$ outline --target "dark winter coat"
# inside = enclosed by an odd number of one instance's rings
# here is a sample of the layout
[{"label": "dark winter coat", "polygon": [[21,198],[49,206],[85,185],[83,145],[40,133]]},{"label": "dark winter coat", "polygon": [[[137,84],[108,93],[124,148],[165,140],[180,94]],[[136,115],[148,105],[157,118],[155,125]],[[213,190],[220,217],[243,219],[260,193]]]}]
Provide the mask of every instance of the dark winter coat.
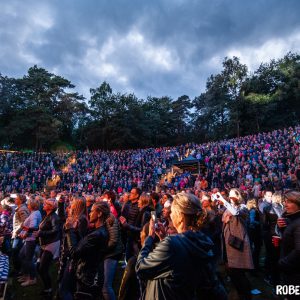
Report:
[{"label": "dark winter coat", "polygon": [[92,286],[94,283],[95,277],[97,273],[100,262],[104,260],[104,257],[107,251],[108,238],[108,234],[105,224],[90,233],[81,240],[78,245],[74,252],[73,257],[77,262],[76,277],[78,281],[87,286]]},{"label": "dark winter coat", "polygon": [[38,234],[40,245],[46,245],[57,241],[60,240],[61,232],[61,228],[60,219],[57,214],[53,211],[48,215],[46,215],[42,221],[39,226],[39,232]]},{"label": "dark winter coat", "polygon": [[118,219],[114,217],[114,220],[112,224],[106,221],[106,227],[108,232],[109,240],[108,238],[108,243],[107,252],[105,256],[105,259],[110,258],[114,258],[123,253],[123,245],[121,237],[121,231]]},{"label": "dark winter coat", "polygon": [[[151,236],[147,237],[144,245],[137,259],[136,270],[138,276],[142,281],[147,281],[146,290],[142,298],[147,300],[160,299],[198,299],[197,294],[201,295],[201,289],[212,290],[219,285],[214,268],[211,263],[213,256],[212,249],[213,243],[207,236],[200,232],[187,231],[187,232],[166,237],[152,251],[154,240]],[[222,293],[223,296],[219,295],[217,299],[226,299],[226,294]]]},{"label": "dark winter coat", "polygon": [[281,244],[281,254],[279,262],[279,266],[284,276],[284,284],[295,284],[299,285],[300,281],[300,211],[295,212],[297,213],[284,215],[282,216],[288,219],[288,226],[284,229]]}]

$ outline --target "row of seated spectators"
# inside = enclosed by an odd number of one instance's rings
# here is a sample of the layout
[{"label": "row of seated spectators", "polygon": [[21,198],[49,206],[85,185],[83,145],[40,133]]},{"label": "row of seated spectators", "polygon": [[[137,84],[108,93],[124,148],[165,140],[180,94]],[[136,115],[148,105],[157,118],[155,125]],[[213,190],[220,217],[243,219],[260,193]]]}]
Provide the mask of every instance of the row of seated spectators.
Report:
[{"label": "row of seated spectators", "polygon": [[[192,143],[179,146],[120,151],[78,151],[70,153],[18,153],[0,152],[0,189],[7,193],[22,192],[20,193],[41,191],[45,185],[54,178],[59,178],[56,188],[60,190],[68,190],[74,192],[101,193],[105,190],[113,190],[120,194],[126,191],[130,191],[133,186],[149,191],[155,187],[162,175],[168,171],[173,162],[186,156],[191,155],[205,163],[206,170],[197,181],[196,189],[207,189],[216,188],[228,190],[232,187],[238,187],[245,192],[259,196],[260,191],[264,189],[272,189],[279,190],[299,187],[300,177],[300,155],[299,146],[300,128],[296,127],[227,140],[202,144],[196,144]],[[195,180],[190,173],[186,172],[169,178],[164,181],[162,185],[166,188],[173,188],[177,190],[189,187],[195,184]]]}]

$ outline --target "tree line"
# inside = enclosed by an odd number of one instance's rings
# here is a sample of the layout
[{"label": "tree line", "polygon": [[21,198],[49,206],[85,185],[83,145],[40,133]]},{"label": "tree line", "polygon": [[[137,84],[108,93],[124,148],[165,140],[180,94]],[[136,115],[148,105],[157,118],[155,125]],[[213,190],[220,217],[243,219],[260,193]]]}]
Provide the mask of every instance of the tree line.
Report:
[{"label": "tree line", "polygon": [[69,145],[75,149],[122,149],[167,146],[191,142],[202,142],[241,136],[298,124],[300,119],[300,56],[295,53],[288,53],[282,58],[261,64],[257,70],[251,73],[246,65],[242,64],[238,57],[224,58],[221,73],[208,77],[205,91],[191,100],[186,94],[174,99],[168,96],[158,97],[147,96],[147,99],[140,99],[133,94],[123,94],[113,91],[109,83],[104,82],[98,87],[90,89],[90,98],[86,99],[75,91],[75,87],[69,80],[36,66],[31,67],[23,78],[11,78],[0,74],[0,147],[11,149],[29,149],[43,151],[53,150],[60,145]]}]

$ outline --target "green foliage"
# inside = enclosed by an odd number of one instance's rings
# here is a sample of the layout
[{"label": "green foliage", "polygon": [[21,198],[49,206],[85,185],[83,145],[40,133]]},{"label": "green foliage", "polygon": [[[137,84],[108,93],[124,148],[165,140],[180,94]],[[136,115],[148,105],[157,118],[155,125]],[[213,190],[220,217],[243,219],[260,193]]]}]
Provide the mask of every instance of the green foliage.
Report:
[{"label": "green foliage", "polygon": [[0,135],[0,140],[2,144],[8,145],[12,148],[20,149],[25,147],[38,150],[49,150],[52,144],[61,139],[68,141],[72,141],[72,132],[77,120],[77,114],[84,109],[81,102],[84,98],[76,93],[72,93],[66,92],[66,89],[71,89],[75,87],[67,80],[59,76],[50,73],[44,69],[34,66],[28,70],[28,74],[20,79],[1,77],[1,81],[0,85],[1,89],[0,93],[1,101],[0,122],[1,126]]},{"label": "green foliage", "polygon": [[0,74],[0,146],[16,149],[54,150],[61,149],[69,150],[73,147],[77,149],[121,149],[155,147],[181,144],[189,142],[201,142],[238,136],[299,124],[300,116],[300,58],[298,54],[289,53],[280,59],[261,64],[254,73],[249,74],[247,66],[241,63],[237,57],[223,59],[223,68],[219,74],[212,75],[207,79],[206,91],[191,100],[186,94],[174,99],[167,96],[139,99],[133,94],[125,94],[115,93],[108,82],[104,82],[98,87],[90,89],[90,98],[86,103],[83,96],[70,91],[76,87],[68,80],[34,65],[23,78],[9,78]]}]

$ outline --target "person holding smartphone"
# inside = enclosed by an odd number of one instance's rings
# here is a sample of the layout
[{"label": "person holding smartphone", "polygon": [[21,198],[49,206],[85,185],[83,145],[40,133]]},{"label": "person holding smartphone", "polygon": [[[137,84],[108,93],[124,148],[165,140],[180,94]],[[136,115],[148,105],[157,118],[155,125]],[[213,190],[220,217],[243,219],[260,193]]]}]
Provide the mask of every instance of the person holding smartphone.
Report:
[{"label": "person holding smartphone", "polygon": [[[202,212],[200,200],[194,194],[181,192],[174,196],[174,200],[171,209],[171,219],[178,233],[167,237],[163,224],[159,223],[157,227],[151,218],[149,229],[149,234],[145,241],[144,245],[139,254],[136,265],[136,272],[139,279],[146,282],[146,288],[141,298],[146,300],[155,299],[196,299],[201,296],[204,299],[215,299],[221,300],[228,299],[225,290],[218,280],[215,269],[213,265],[213,251],[212,253],[213,241],[200,231],[205,218]],[[154,249],[155,238],[156,234],[160,240]]]}]

